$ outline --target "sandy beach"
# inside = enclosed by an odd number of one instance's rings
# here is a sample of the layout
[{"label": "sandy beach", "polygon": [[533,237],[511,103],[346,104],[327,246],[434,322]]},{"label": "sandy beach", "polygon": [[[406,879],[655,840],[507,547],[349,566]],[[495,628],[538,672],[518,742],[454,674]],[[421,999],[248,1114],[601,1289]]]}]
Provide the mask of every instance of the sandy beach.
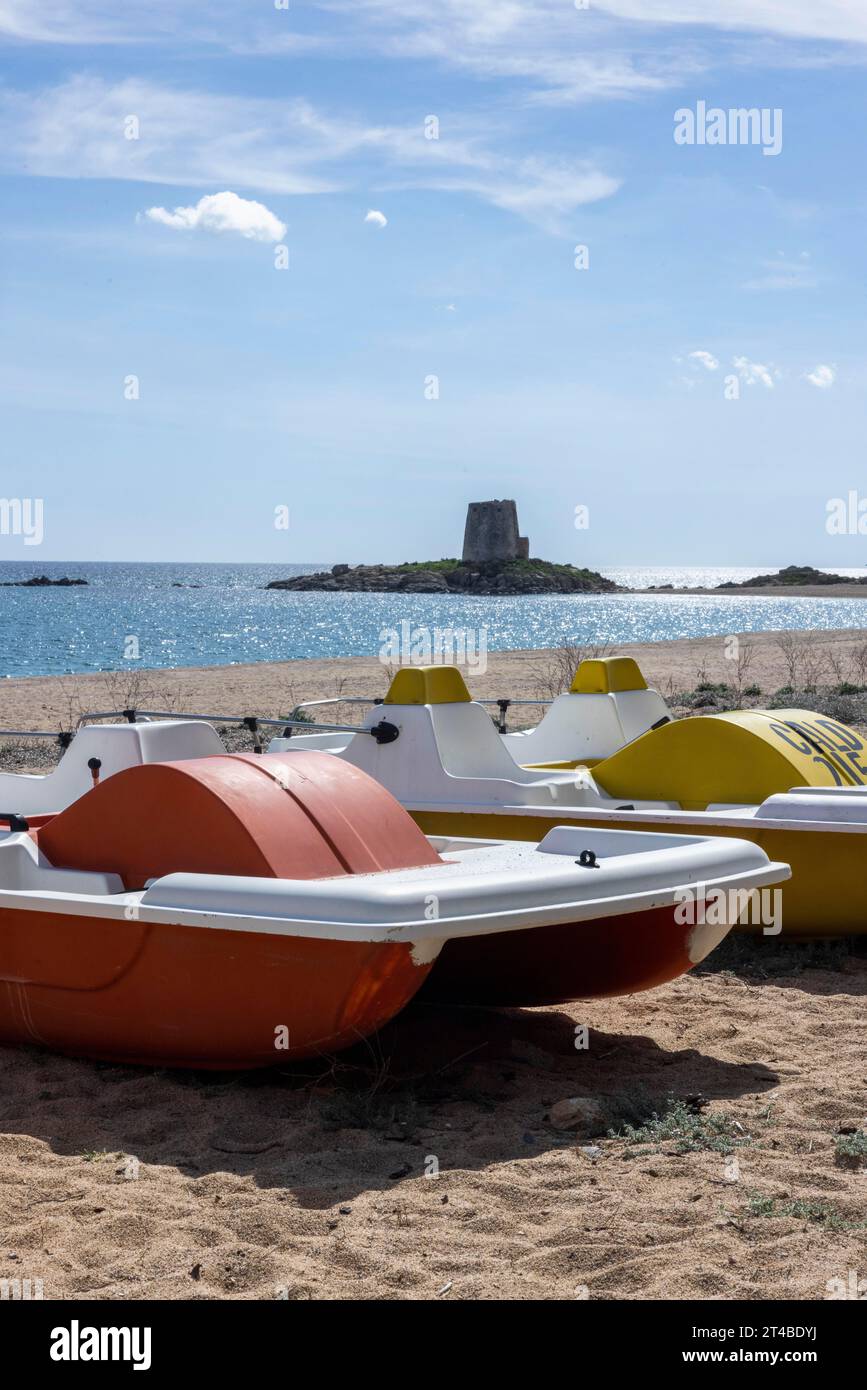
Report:
[{"label": "sandy beach", "polygon": [[[285,717],[299,702],[353,696],[384,696],[393,671],[374,656],[143,671],[132,664],[126,671],[84,675],[8,678],[0,684],[0,727],[11,729],[70,728],[83,712],[130,708]],[[867,628],[836,631],[740,634],[739,648],[749,650],[748,679],[767,694],[789,682],[791,660],[804,675],[818,674],[828,681],[864,677],[867,666]],[[478,699],[546,699],[567,686],[576,662],[603,649],[575,647],[556,650],[489,651],[485,670],[463,670],[471,694]],[[636,658],[649,683],[666,695],[692,689],[702,680],[731,682],[737,674],[737,661],[727,654],[731,649],[731,635],[642,644],[620,644],[605,651]],[[319,714],[319,718],[359,719],[347,704]],[[540,712],[529,708],[520,717],[531,723]]]},{"label": "sandy beach", "polygon": [[[820,1300],[867,1265],[867,1172],[850,1166],[841,1147],[848,1131],[867,1128],[867,958],[855,943],[793,944],[751,938],[722,948],[703,969],[649,994],[549,1009],[483,1011],[415,1003],[376,1039],[349,1054],[248,1076],[144,1070],[72,1060],[28,1049],[0,1049],[0,1280],[40,1280],[45,1299],[777,1299]],[[389,675],[374,659],[350,659],[100,676],[8,680],[3,684],[0,722],[6,728],[66,725],[76,711],[127,704],[229,713],[283,713],[303,699],[384,693]],[[793,643],[808,664],[855,672],[867,630],[796,635],[783,650],[772,633],[753,636],[748,678],[769,692],[785,684]],[[637,657],[649,680],[665,692],[732,677],[723,637],[617,649]],[[562,653],[490,653],[488,670],[468,681],[476,696],[548,697],[562,674]],[[596,1101],[596,1121],[579,1130],[560,1127],[558,1104],[576,1096]],[[574,1047],[578,1024],[590,1026],[588,1049]]]},{"label": "sandy beach", "polygon": [[[829,968],[803,967],[805,947],[791,956],[755,942],[755,954],[773,951],[779,973],[764,979],[745,970],[696,974],[650,994],[565,1009],[483,1012],[414,1005],[370,1047],[315,1066],[238,1078],[107,1067],[22,1050],[0,1049],[1,1278],[41,1278],[45,1298],[150,1299],[824,1299],[830,1282],[867,1263],[867,1173],[846,1170],[834,1161],[838,1127],[864,1124],[867,960],[842,956]],[[703,1118],[716,1117],[739,1143],[730,1155],[708,1149],[679,1153],[676,1139],[642,1143],[574,1134],[551,1125],[551,1106],[577,1095],[622,1099],[640,1089],[652,1096],[707,1097]],[[575,1052],[574,1027],[590,1024],[589,1050]]]}]

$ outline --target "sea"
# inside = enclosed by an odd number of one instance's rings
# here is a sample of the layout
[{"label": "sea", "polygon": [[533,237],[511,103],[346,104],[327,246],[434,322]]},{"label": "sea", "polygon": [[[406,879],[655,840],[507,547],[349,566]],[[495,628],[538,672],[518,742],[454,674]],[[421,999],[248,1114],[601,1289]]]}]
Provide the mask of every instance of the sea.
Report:
[{"label": "sea", "polygon": [[[0,563],[0,581],[20,580],[40,575],[86,579],[88,587],[29,589],[0,587],[0,675],[7,677],[68,674],[128,669],[132,662],[150,669],[376,654],[387,633],[408,622],[410,629],[461,628],[482,635],[488,651],[579,644],[619,644],[781,629],[842,629],[867,626],[867,599],[630,594],[487,598],[483,597],[289,592],[265,588],[270,580],[330,568],[330,563],[293,565],[11,561]],[[611,567],[602,572],[622,585],[641,590],[653,585],[708,587],[778,569],[771,563],[742,567]],[[867,574],[865,568],[837,571],[856,578]]]}]

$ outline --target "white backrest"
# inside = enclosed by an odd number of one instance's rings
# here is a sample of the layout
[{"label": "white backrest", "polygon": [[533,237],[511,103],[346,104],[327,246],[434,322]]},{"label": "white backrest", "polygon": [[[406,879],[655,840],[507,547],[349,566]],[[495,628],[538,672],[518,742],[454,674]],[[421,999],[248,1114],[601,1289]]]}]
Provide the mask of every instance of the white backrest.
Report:
[{"label": "white backrest", "polygon": [[556,698],[536,727],[524,733],[502,735],[502,740],[511,757],[521,764],[563,762],[605,759],[668,715],[667,706],[656,690],[646,689],[609,693],[566,693]]},{"label": "white backrest", "polygon": [[441,761],[445,771],[454,776],[469,777],[496,777],[513,779],[524,770],[517,768],[497,731],[490,715],[481,704],[473,702],[428,705]]},{"label": "white backrest", "polygon": [[580,762],[588,758],[606,757],[622,745],[622,731],[616,708],[609,694],[576,694],[566,693],[557,697],[534,729],[522,733],[502,735],[503,743],[512,758],[521,764],[566,761]]},{"label": "white backrest", "polygon": [[[384,720],[397,726],[400,734],[394,742],[378,744],[369,734],[355,734],[345,749],[337,754],[373,777],[403,803],[411,806],[422,804],[546,804],[555,799],[561,804],[581,804],[581,795],[573,792],[575,779],[572,773],[543,773],[528,771],[517,765],[508,754],[485,707],[472,701],[427,705],[386,705],[366,715],[365,726],[370,727]],[[284,751],[301,751],[303,740],[290,739]]]},{"label": "white backrest", "polygon": [[0,772],[0,811],[34,815],[59,812],[91,789],[93,782],[88,762],[91,757],[101,759],[100,780],[128,767],[144,763],[177,761],[223,753],[224,747],[214,727],[203,721],[165,720],[151,723],[88,725],[80,729],[54,769],[46,775],[28,775]]},{"label": "white backrest", "polygon": [[[664,700],[657,690],[651,688],[642,690],[614,692],[608,697],[615,705],[622,732],[624,744],[646,732],[661,720],[668,720],[672,717]],[[613,749],[597,756],[608,756],[617,749]]]}]

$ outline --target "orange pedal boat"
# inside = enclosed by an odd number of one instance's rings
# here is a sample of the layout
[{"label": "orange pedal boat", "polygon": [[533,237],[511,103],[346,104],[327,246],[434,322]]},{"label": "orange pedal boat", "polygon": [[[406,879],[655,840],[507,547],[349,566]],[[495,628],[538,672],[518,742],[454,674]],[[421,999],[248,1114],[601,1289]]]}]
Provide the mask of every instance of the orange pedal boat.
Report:
[{"label": "orange pedal boat", "polygon": [[388,791],[362,771],[323,752],[224,755],[130,765],[107,777],[55,815],[3,816],[10,830],[0,833],[0,1042],[30,1043],[73,1054],[122,1062],[219,1068],[264,1066],[341,1049],[372,1033],[402,1009],[425,981],[446,946],[440,994],[471,999],[511,996],[521,974],[539,1002],[647,988],[680,973],[710,951],[732,925],[726,920],[677,920],[677,893],[690,884],[702,900],[716,887],[748,889],[786,877],[787,871],[746,842],[613,831],[594,832],[560,827],[536,843],[429,839]]}]

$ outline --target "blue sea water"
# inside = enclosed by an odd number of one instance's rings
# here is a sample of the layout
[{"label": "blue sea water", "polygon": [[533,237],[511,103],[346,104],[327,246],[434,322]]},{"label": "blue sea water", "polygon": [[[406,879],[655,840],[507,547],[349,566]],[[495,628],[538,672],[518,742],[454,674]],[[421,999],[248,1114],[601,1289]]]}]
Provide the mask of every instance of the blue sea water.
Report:
[{"label": "blue sea water", "polygon": [[[327,567],[168,563],[0,562],[0,580],[26,579],[39,574],[85,578],[89,586],[69,589],[0,588],[0,676],[78,673],[129,668],[127,638],[137,638],[140,666],[158,668],[372,654],[380,650],[382,630],[407,621],[414,627],[485,628],[488,650],[544,647],[565,643],[640,642],[750,631],[808,628],[842,629],[867,625],[867,599],[658,596],[652,594],[491,598],[414,595],[295,593],[266,590],[269,580]],[[678,586],[705,586],[776,569],[774,565],[746,567],[611,568],[605,572],[620,583],[637,587],[668,583]]]}]

